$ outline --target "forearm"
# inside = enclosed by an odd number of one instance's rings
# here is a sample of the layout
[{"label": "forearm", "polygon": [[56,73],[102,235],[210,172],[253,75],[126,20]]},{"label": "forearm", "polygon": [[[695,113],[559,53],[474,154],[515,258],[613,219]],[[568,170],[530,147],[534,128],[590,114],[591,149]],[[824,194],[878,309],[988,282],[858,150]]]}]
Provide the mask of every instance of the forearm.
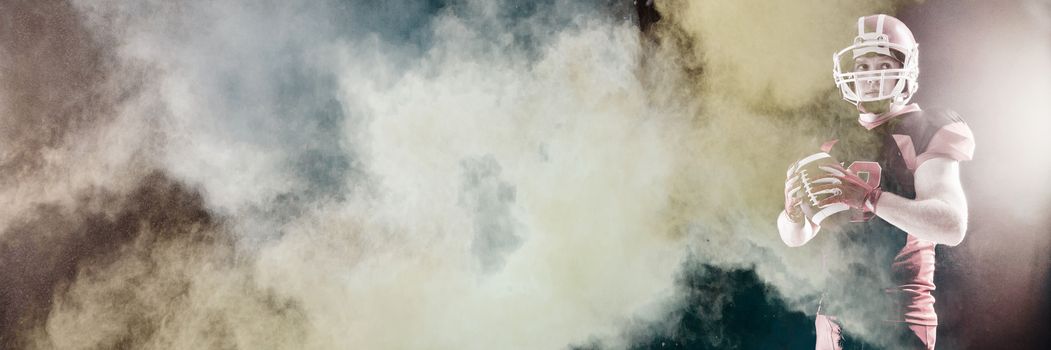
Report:
[{"label": "forearm", "polygon": [[963,240],[966,230],[966,211],[954,207],[948,203],[937,199],[911,200],[891,193],[883,192],[876,207],[876,216],[920,239],[931,241],[940,244],[955,246]]},{"label": "forearm", "polygon": [[795,223],[788,219],[788,215],[782,210],[778,217],[777,221],[779,233],[782,240],[785,244],[791,247],[796,247],[804,245],[815,236],[821,227],[814,227],[808,223],[805,218],[803,222]]}]

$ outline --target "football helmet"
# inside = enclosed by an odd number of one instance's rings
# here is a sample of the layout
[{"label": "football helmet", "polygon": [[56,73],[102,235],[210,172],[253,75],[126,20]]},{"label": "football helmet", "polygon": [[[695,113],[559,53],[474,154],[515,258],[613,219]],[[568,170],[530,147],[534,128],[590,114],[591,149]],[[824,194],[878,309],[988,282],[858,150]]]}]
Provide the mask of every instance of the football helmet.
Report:
[{"label": "football helmet", "polygon": [[[856,106],[862,103],[881,101],[902,105],[906,105],[918,89],[917,79],[919,74],[918,55],[918,45],[912,33],[904,23],[891,16],[881,14],[859,17],[857,24],[858,34],[851,45],[835,53],[833,57],[834,68],[833,75],[835,83],[841,90],[843,98]],[[902,64],[902,68],[890,69],[874,69],[855,72],[854,63],[857,58],[872,53],[893,57]],[[863,84],[879,84],[878,94],[864,94],[859,86]],[[892,89],[884,89],[885,84],[895,84]]]}]

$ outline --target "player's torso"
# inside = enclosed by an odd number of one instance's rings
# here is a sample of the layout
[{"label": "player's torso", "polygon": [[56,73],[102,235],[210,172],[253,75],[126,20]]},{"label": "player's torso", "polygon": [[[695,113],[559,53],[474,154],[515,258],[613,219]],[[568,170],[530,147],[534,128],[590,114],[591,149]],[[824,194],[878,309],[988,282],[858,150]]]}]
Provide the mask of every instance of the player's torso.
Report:
[{"label": "player's torso", "polygon": [[[933,308],[934,300],[930,293],[934,288],[933,279],[935,258],[933,242],[920,240],[880,218],[876,217],[868,221],[851,223],[843,227],[838,238],[838,248],[849,255],[844,261],[846,265],[831,269],[836,286],[832,290],[847,294],[838,296],[847,300],[874,300],[882,297],[886,305],[874,307],[888,309],[881,318],[928,324],[937,324]],[[903,115],[870,131],[869,139],[853,144],[844,139],[828,152],[865,179],[876,180],[885,193],[891,193],[909,199],[916,199],[914,172],[918,166],[918,154],[923,154],[934,128],[941,126],[926,119],[922,111]],[[866,286],[869,290],[862,292],[852,290],[850,286]],[[887,299],[885,291],[894,295]],[[871,174],[860,174],[862,170]]]}]

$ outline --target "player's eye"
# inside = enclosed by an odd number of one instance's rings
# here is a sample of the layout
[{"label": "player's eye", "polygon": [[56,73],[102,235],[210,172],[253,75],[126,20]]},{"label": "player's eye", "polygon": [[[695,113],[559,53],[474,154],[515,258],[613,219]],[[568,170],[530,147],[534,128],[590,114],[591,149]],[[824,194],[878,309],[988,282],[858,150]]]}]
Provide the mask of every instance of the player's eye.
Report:
[{"label": "player's eye", "polygon": [[892,65],[888,63],[883,63],[880,65],[880,69],[888,69],[892,68]]},{"label": "player's eye", "polygon": [[866,64],[860,64],[855,66],[855,70],[863,71],[864,70],[868,70],[868,65]]}]

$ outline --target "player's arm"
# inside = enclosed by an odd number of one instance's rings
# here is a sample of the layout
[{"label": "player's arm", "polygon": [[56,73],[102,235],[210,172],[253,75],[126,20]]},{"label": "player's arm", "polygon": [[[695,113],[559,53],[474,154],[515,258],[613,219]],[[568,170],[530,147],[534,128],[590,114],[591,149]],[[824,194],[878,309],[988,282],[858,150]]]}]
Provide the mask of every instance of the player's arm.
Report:
[{"label": "player's arm", "polygon": [[911,200],[889,193],[883,193],[880,197],[874,213],[886,221],[918,238],[952,246],[959,244],[964,239],[967,228],[967,205],[965,196],[959,177],[959,162],[948,158],[938,157],[923,162],[914,173],[916,200]]},{"label": "player's arm", "polygon": [[786,211],[782,210],[777,219],[777,223],[780,236],[783,242],[790,247],[798,247],[804,245],[816,236],[820,229],[820,225],[815,225],[809,222],[805,217],[801,220],[797,222],[792,221]]}]

